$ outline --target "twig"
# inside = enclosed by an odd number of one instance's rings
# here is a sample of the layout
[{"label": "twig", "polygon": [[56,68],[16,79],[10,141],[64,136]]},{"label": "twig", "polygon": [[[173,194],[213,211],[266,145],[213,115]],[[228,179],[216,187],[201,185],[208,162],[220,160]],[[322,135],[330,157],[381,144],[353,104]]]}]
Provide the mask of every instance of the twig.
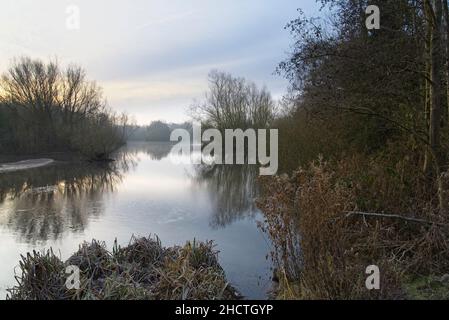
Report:
[{"label": "twig", "polygon": [[437,226],[449,228],[449,225],[447,224],[440,223],[426,220],[422,219],[407,217],[395,214],[370,213],[364,212],[351,211],[349,212],[345,212],[347,213],[346,217],[355,216],[371,217],[382,218],[387,218],[403,220],[418,223],[422,223],[432,225],[437,225]]}]

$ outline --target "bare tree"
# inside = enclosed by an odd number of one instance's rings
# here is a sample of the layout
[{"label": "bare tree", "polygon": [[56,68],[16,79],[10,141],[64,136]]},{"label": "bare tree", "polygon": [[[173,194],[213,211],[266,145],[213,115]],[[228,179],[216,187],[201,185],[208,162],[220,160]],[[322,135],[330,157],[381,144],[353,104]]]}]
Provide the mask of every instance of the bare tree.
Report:
[{"label": "bare tree", "polygon": [[63,114],[63,119],[65,127],[69,129],[69,135],[73,135],[73,129],[79,122],[84,120],[88,117],[105,111],[105,102],[102,96],[102,92],[95,82],[90,82],[86,80],[86,76],[84,71],[81,67],[75,66],[70,66],[62,75],[60,88],[59,105]]},{"label": "bare tree", "polygon": [[191,107],[195,118],[203,122],[207,125],[222,130],[229,128],[239,128],[243,129],[251,127],[262,128],[268,127],[273,119],[275,106],[270,94],[266,88],[258,89],[254,83],[248,81],[243,78],[234,77],[230,74],[213,70],[209,75],[209,90],[204,101]]},{"label": "bare tree", "polygon": [[105,157],[124,143],[126,133],[125,129],[129,121],[128,115],[115,115],[108,109],[100,87],[94,82],[88,81],[84,70],[80,67],[71,65],[63,71],[55,60],[48,63],[28,58],[20,58],[14,62],[10,68],[1,78],[1,100],[3,105],[7,107],[12,121],[9,125],[12,133],[9,144],[15,145],[15,152],[67,151],[66,149],[83,153],[90,158],[101,159]]}]

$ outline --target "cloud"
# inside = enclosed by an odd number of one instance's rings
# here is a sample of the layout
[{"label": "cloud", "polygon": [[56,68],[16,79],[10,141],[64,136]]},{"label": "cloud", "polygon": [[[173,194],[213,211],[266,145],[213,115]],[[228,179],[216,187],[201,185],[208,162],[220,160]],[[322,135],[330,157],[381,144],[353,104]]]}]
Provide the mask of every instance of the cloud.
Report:
[{"label": "cloud", "polygon": [[[287,22],[296,17],[297,6],[308,12],[317,12],[318,5],[309,0],[267,0],[262,2],[258,0],[172,0],[168,2],[160,0],[137,0],[130,2],[115,0],[65,0],[56,2],[49,0],[17,0],[2,6],[0,13],[0,68],[4,70],[8,61],[16,56],[28,55],[45,59],[57,57],[63,63],[76,63],[85,67],[90,78],[97,80],[102,85],[111,107],[134,113],[139,122],[156,119],[179,120],[186,119],[186,109],[195,98],[201,98],[207,87],[207,74],[212,69],[220,69],[252,80],[261,85],[265,85],[277,96],[281,95],[287,84],[285,80],[273,74],[277,64],[283,60],[291,42],[288,32],[283,28]],[[65,29],[66,7],[72,4],[80,7],[81,29],[75,32]]]},{"label": "cloud", "polygon": [[195,12],[194,10],[190,10],[190,11],[173,14],[163,17],[154,19],[142,25],[137,27],[137,30],[141,30],[149,27],[153,27],[156,25],[171,23],[176,21],[181,20],[187,17],[192,16]]}]

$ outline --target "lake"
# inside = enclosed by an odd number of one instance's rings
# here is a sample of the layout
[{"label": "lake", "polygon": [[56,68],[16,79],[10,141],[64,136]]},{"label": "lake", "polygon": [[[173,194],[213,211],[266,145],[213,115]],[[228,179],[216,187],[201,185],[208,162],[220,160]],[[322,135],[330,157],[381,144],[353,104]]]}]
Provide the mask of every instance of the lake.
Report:
[{"label": "lake", "polygon": [[141,236],[158,235],[164,246],[182,245],[188,240],[214,240],[221,264],[225,271],[229,282],[248,299],[265,299],[271,286],[271,264],[269,260],[270,244],[265,234],[258,228],[257,223],[263,219],[254,202],[257,195],[257,168],[250,166],[202,166],[176,162],[180,156],[173,154],[171,143],[158,143],[131,142],[114,156],[116,161],[108,165],[97,165],[80,162],[57,162],[49,166],[27,170],[0,174],[0,296],[5,299],[7,288],[15,284],[14,269],[18,264],[21,254],[50,247],[64,260],[77,250],[80,243],[94,239],[103,240],[111,250],[115,237],[121,245],[127,245],[132,235]]}]

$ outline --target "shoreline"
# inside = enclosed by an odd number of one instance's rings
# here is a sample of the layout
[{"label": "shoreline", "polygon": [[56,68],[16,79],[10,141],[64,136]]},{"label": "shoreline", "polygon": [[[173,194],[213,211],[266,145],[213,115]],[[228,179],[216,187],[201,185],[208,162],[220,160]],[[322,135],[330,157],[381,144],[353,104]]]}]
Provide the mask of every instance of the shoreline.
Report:
[{"label": "shoreline", "polygon": [[60,151],[62,152],[48,152],[32,154],[19,154],[21,155],[13,154],[6,154],[0,155],[0,174],[5,173],[10,173],[33,169],[46,167],[60,163],[76,163],[89,160],[77,153]]},{"label": "shoreline", "polygon": [[52,159],[56,162],[57,161],[76,161],[82,158],[77,154],[72,152],[66,152],[62,151],[60,152],[44,152],[40,153],[22,154],[4,154],[0,155],[0,165],[28,160],[44,159]]},{"label": "shoreline", "polygon": [[54,163],[55,161],[54,159],[46,158],[39,158],[37,159],[30,159],[18,161],[14,162],[0,163],[0,174],[3,173],[7,173],[21,171],[28,170],[36,168],[45,167],[50,165]]},{"label": "shoreline", "polygon": [[[78,251],[64,262],[56,255],[51,247],[41,252],[34,251],[21,256],[20,271],[16,273],[17,284],[7,289],[6,300],[169,300],[239,300],[243,298],[239,292],[228,281],[225,273],[218,261],[218,251],[214,250],[213,242],[188,241],[184,246],[163,247],[158,237],[137,237],[133,236],[127,246],[122,247],[115,242],[111,251],[107,251],[105,242],[96,240],[81,243]],[[67,270],[72,270],[69,276]]]}]

